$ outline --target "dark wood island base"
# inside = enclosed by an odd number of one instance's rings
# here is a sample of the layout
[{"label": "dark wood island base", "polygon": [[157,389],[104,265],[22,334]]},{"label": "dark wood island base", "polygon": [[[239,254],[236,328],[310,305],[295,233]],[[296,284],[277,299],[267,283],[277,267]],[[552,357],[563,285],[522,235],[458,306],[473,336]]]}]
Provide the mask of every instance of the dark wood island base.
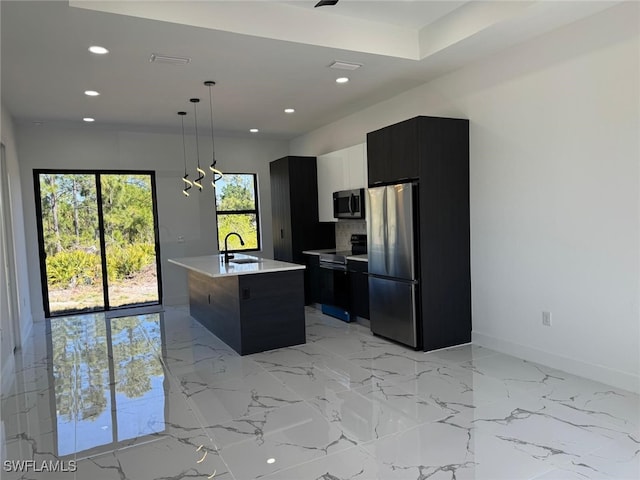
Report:
[{"label": "dark wood island base", "polygon": [[213,277],[193,271],[188,272],[190,315],[241,355],[245,355],[305,343],[304,290],[303,270],[292,270],[256,274]]}]

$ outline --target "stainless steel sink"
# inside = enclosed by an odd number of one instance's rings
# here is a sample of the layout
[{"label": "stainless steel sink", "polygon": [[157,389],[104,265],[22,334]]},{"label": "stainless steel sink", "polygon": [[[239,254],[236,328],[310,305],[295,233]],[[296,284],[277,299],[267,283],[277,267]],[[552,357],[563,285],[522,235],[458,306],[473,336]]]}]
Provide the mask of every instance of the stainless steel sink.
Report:
[{"label": "stainless steel sink", "polygon": [[244,258],[240,258],[238,259],[231,259],[230,258],[229,263],[243,264],[260,263],[262,261],[258,259]]}]

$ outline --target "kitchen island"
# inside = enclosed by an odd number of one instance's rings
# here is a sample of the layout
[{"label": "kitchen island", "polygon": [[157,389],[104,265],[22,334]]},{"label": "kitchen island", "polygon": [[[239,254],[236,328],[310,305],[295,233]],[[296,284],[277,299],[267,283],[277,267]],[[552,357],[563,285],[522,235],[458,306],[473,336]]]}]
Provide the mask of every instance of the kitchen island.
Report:
[{"label": "kitchen island", "polygon": [[225,264],[222,255],[214,255],[169,259],[169,263],[188,269],[190,315],[240,354],[245,355],[273,349],[305,343],[304,294],[304,265],[295,264],[239,254]]}]

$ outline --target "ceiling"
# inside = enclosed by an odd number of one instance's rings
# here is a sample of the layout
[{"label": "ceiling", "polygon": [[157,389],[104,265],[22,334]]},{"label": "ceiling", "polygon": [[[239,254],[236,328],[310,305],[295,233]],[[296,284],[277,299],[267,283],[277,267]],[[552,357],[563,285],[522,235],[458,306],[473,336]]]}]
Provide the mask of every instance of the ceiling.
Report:
[{"label": "ceiling", "polygon": [[[257,127],[261,138],[290,139],[339,119],[472,62],[477,62],[496,52],[614,5],[619,2],[577,1],[374,1],[342,0],[334,7],[312,8],[316,1],[80,1],[1,1],[1,84],[2,102],[17,121],[45,124],[83,125],[82,118],[90,115],[97,120],[86,128],[125,128],[156,131],[179,131],[180,120],[176,112],[186,109],[189,128],[193,119],[193,106],[187,99],[201,97],[198,114],[201,128],[209,130],[209,91],[202,82],[213,79],[217,84],[212,88],[216,133],[249,136],[248,129]],[[180,66],[149,62],[152,53],[191,58],[190,64]],[[362,64],[356,71],[344,71],[327,68],[335,59]],[[107,56],[89,54],[87,47],[98,44],[111,50]],[[98,97],[87,97],[83,92],[89,89],[101,92]],[[339,86],[334,79],[344,75],[351,81]],[[296,108],[295,114],[284,114],[286,106]]]}]

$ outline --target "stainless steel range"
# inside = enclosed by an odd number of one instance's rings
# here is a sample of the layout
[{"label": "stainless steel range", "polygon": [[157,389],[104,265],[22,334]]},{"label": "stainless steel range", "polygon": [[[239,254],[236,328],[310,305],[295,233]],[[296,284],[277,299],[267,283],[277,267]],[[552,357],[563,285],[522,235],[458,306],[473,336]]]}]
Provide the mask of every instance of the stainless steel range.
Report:
[{"label": "stainless steel range", "polygon": [[326,272],[322,276],[321,285],[322,283],[322,312],[348,322],[351,322],[351,315],[349,311],[349,283],[347,267],[347,256],[362,254],[367,252],[367,235],[355,234],[351,237],[352,250],[348,250],[324,252],[319,255],[319,267]]}]

